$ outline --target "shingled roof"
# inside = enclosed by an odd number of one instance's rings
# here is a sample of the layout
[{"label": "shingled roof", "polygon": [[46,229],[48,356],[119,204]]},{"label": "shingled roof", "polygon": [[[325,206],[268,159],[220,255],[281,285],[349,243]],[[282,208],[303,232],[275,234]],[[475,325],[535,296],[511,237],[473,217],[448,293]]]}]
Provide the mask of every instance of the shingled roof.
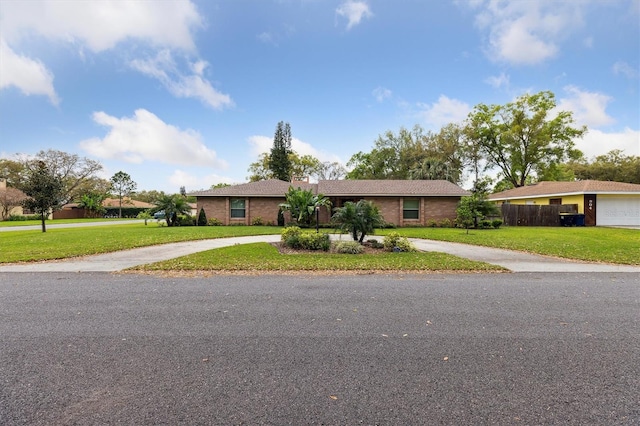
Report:
[{"label": "shingled roof", "polygon": [[224,196],[237,197],[241,196],[260,197],[283,197],[288,191],[290,186],[307,190],[312,190],[315,194],[317,191],[317,184],[313,184],[297,182],[293,183],[275,179],[271,179],[261,181],[245,183],[190,193],[189,195],[198,197],[211,196]]},{"label": "shingled roof", "polygon": [[501,200],[519,198],[529,198],[553,196],[566,195],[587,194],[640,194],[640,185],[618,182],[590,180],[566,182],[545,181],[534,184],[499,192],[488,196],[489,200]]},{"label": "shingled roof", "polygon": [[189,194],[198,197],[210,197],[225,196],[236,197],[240,196],[263,197],[283,197],[290,187],[311,190],[315,193],[321,193],[326,196],[418,196],[465,196],[471,193],[450,182],[443,180],[323,180],[315,184],[295,182],[291,183],[275,179],[267,180],[236,185],[196,192]]}]

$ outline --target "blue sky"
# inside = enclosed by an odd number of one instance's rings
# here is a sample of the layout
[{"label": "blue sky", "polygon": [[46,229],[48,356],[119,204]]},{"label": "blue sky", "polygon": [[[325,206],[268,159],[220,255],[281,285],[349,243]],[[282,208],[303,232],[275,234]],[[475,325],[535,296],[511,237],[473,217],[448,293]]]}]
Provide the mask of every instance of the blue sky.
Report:
[{"label": "blue sky", "polygon": [[184,185],[189,191],[207,188],[213,184],[246,182],[248,165],[271,147],[277,121],[290,122],[297,152],[344,163],[357,151],[371,151],[378,134],[420,124],[424,129],[436,131],[449,122],[461,122],[477,103],[503,104],[527,92],[554,91],[560,108],[573,111],[577,124],[589,126],[589,133],[575,144],[590,158],[620,148],[628,155],[640,155],[640,1],[634,0],[470,0],[466,1],[376,0],[357,1],[331,0],[70,1],[0,0],[0,157],[13,158],[15,154],[31,155],[52,148],[98,160],[104,165],[105,179],[121,170],[130,174],[140,190],[161,190],[172,193]]}]

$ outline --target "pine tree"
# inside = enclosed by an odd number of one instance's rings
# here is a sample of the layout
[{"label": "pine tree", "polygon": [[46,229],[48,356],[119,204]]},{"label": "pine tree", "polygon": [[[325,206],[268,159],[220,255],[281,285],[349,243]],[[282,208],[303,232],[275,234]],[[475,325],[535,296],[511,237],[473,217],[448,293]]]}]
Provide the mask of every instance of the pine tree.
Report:
[{"label": "pine tree", "polygon": [[276,131],[274,137],[274,141],[269,158],[269,168],[276,179],[278,179],[289,182],[291,179],[291,173],[292,165],[289,156],[292,151],[291,146],[291,131],[289,123],[285,123],[281,121],[277,124]]}]

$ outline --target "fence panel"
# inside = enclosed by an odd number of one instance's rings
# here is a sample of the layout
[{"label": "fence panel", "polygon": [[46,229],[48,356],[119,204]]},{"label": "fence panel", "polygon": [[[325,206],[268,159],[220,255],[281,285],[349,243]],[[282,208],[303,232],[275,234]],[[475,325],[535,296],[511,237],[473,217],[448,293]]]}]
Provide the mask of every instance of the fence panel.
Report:
[{"label": "fence panel", "polygon": [[554,205],[526,205],[504,204],[501,207],[504,225],[509,226],[560,226],[560,213],[578,213],[578,204]]}]

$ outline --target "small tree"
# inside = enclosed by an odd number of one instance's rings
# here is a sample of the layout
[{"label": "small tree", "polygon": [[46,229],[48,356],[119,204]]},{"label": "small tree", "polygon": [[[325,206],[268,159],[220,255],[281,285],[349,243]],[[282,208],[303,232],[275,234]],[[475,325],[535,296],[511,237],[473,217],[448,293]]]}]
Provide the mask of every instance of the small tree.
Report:
[{"label": "small tree", "polygon": [[201,208],[198,215],[197,224],[199,226],[206,226],[207,224],[207,219],[206,214],[203,208]]},{"label": "small tree", "polygon": [[299,225],[309,226],[313,220],[315,212],[317,208],[324,207],[330,210],[331,206],[331,201],[322,194],[314,195],[311,190],[303,190],[300,188],[295,189],[291,185],[288,192],[285,196],[286,198],[286,202],[279,205],[280,209],[283,211],[288,211],[292,214],[292,219],[296,221]]},{"label": "small tree", "polygon": [[122,203],[123,197],[129,196],[136,190],[137,184],[131,179],[130,175],[124,172],[120,171],[110,178],[111,186],[111,190],[117,195],[119,202],[119,218],[122,218]]},{"label": "small tree", "polygon": [[23,191],[28,197],[23,202],[24,207],[41,216],[42,232],[46,232],[46,227],[45,220],[49,213],[59,208],[62,204],[65,198],[64,186],[62,178],[51,171],[43,161],[37,161],[33,167],[29,171],[26,183],[23,186]]},{"label": "small tree", "polygon": [[344,206],[336,209],[331,221],[337,225],[340,230],[348,232],[352,235],[354,241],[357,241],[362,244],[366,235],[373,233],[376,227],[384,226],[384,218],[380,213],[378,207],[374,205],[371,201],[361,200],[356,203],[350,202],[346,202]]},{"label": "small tree", "polygon": [[474,208],[474,203],[471,196],[462,197],[460,201],[456,210],[457,217],[456,218],[456,222],[461,225],[465,228],[468,234],[469,230],[474,224],[474,220],[479,213]]},{"label": "small tree", "polygon": [[153,203],[157,206],[150,210],[151,215],[157,212],[164,211],[167,224],[167,226],[176,226],[178,223],[178,215],[185,214],[190,214],[191,208],[183,196],[173,194],[175,195],[163,195]]},{"label": "small tree", "polygon": [[90,193],[83,194],[79,203],[78,202],[78,207],[83,208],[88,212],[88,216],[94,218],[101,216],[106,210],[103,205],[103,202],[107,195],[94,192],[88,192]]}]

